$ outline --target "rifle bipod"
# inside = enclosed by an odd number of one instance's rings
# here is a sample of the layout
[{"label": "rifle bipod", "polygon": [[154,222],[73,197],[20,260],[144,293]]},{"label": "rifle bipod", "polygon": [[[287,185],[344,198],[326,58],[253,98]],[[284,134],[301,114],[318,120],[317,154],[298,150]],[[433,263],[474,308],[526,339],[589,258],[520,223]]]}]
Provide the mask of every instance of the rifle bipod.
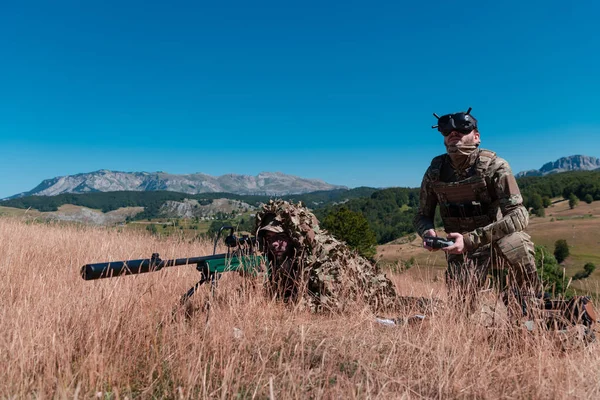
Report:
[{"label": "rifle bipod", "polygon": [[[234,235],[234,227],[230,226],[224,226],[219,229],[214,242],[213,256],[216,255],[218,240],[223,230],[230,230],[229,235],[224,239],[228,250],[226,256],[229,258],[235,255],[238,256],[253,254],[253,239],[248,236],[243,236],[239,238]],[[179,304],[179,308],[188,306],[188,301],[194,294],[205,282],[210,281],[211,285],[211,298],[214,297],[217,282],[221,277],[221,273],[210,267],[209,263],[204,260],[200,260],[196,265],[196,269],[201,275],[201,279],[184,294],[180,299]],[[207,323],[208,321],[210,306],[210,301],[208,301],[203,308],[207,311]],[[190,317],[191,312],[190,309],[186,309],[186,316]],[[178,311],[178,306],[173,311],[173,315]],[[237,248],[238,252],[233,252],[231,248]],[[240,251],[241,248],[245,249]]]},{"label": "rifle bipod", "polygon": [[208,281],[212,282],[211,283],[211,294],[214,294],[214,289],[216,288],[217,280],[221,278],[221,274],[213,271],[210,271],[208,267],[205,263],[200,263],[195,267],[201,274],[201,279],[193,286],[181,297],[180,302],[181,305],[184,305],[188,300],[196,291],[201,285]]},{"label": "rifle bipod", "polygon": [[[211,285],[211,299],[214,295],[217,284],[217,282],[220,278],[222,274],[214,271],[211,271],[206,263],[198,263],[195,268],[201,273],[201,279],[184,294],[180,298],[178,306],[175,307],[172,313],[174,317],[179,310],[183,308],[187,317],[191,317],[191,309],[187,307],[189,299],[194,295],[200,286],[209,281]],[[204,308],[207,312],[207,322],[209,317],[208,313],[210,309],[210,300],[205,304]]]}]

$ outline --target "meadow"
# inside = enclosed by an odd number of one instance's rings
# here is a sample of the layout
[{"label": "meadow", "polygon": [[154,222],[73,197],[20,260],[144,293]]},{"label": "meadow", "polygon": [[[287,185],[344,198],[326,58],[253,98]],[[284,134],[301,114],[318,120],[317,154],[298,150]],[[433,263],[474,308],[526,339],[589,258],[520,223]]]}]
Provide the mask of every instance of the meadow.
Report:
[{"label": "meadow", "polygon": [[[200,278],[193,266],[168,268],[155,273],[93,281],[83,281],[78,272],[84,263],[149,257],[155,251],[165,258],[213,254],[211,243],[171,236],[164,238],[130,230],[28,221],[18,217],[0,217],[0,273],[0,398],[98,398],[105,399],[160,398],[282,399],[395,398],[537,398],[550,399],[597,398],[600,394],[600,382],[596,379],[600,366],[597,344],[583,345],[575,329],[564,334],[539,330],[532,332],[509,324],[493,309],[498,305],[492,293],[484,312],[469,316],[449,307],[421,323],[389,328],[378,324],[369,310],[360,307],[345,315],[314,315],[264,297],[261,285],[231,273],[225,274],[215,291],[203,290],[191,299],[189,315],[175,307],[181,295]],[[423,273],[397,273],[390,275],[401,294],[445,298],[444,283],[424,269]]]}]

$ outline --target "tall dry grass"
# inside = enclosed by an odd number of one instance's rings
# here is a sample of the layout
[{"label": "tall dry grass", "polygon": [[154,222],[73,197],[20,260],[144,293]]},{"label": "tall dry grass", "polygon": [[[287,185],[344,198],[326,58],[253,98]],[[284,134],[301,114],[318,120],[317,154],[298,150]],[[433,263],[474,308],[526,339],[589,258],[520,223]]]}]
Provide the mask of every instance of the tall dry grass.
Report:
[{"label": "tall dry grass", "polygon": [[[489,327],[473,318],[447,310],[422,324],[393,328],[377,325],[367,310],[358,310],[348,315],[327,316],[306,314],[264,298],[259,288],[250,286],[232,272],[223,278],[212,300],[208,290],[203,290],[191,301],[196,313],[189,319],[179,312],[173,320],[172,311],[179,298],[199,277],[193,266],[170,268],[156,273],[94,281],[82,281],[79,266],[90,262],[147,257],[157,251],[164,258],[211,254],[212,244],[173,239],[159,240],[146,235],[109,229],[29,223],[16,219],[0,218],[0,397],[9,398],[305,398],[597,398],[600,393],[598,348],[594,345],[565,347],[553,333],[531,333],[499,324]],[[442,296],[440,282],[411,281],[399,275],[393,277],[402,294]],[[209,299],[212,305],[208,313],[202,305]]]}]

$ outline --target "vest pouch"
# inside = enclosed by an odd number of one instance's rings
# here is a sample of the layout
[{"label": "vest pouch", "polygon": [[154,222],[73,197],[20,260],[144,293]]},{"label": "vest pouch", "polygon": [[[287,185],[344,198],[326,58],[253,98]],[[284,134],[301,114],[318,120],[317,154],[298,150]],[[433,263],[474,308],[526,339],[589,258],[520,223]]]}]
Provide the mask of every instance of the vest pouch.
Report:
[{"label": "vest pouch", "polygon": [[456,232],[465,234],[464,233],[473,231],[478,228],[488,225],[493,222],[489,216],[485,215],[483,216],[479,216],[462,218],[452,217],[442,217],[444,227],[447,233]]}]

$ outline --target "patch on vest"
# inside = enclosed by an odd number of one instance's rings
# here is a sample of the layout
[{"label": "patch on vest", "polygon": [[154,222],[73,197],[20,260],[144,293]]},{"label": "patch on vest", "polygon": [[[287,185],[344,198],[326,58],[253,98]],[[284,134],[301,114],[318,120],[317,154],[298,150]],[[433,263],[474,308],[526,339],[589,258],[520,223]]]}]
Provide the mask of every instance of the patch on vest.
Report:
[{"label": "patch on vest", "polygon": [[515,178],[513,174],[506,176],[506,181],[505,193],[509,195],[516,195],[520,194],[520,191]]}]

